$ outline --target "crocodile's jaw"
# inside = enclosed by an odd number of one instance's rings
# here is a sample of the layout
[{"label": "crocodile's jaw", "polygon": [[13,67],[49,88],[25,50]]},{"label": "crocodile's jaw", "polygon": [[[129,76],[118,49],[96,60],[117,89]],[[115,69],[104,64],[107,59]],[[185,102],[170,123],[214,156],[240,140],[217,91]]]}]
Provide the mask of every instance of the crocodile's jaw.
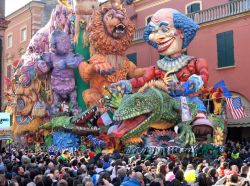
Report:
[{"label": "crocodile's jaw", "polygon": [[125,140],[132,137],[136,137],[141,135],[143,131],[147,130],[151,123],[155,122],[157,120],[154,113],[150,112],[149,113],[140,115],[134,118],[127,119],[122,121],[122,123],[120,124],[115,132],[113,132],[113,136],[116,137],[120,138],[123,140]]},{"label": "crocodile's jaw", "polygon": [[78,126],[82,127],[86,125],[87,122],[93,118],[96,114],[97,110],[97,106],[93,105],[95,106],[93,106],[78,116],[72,118],[72,122],[77,126]]},{"label": "crocodile's jaw", "polygon": [[153,124],[151,123],[156,122],[157,118],[156,120],[157,117],[155,117],[155,114],[151,114],[148,118],[138,125],[138,126],[131,130],[127,133],[120,139],[125,140],[129,138],[141,136],[142,133],[149,128],[150,124]]}]

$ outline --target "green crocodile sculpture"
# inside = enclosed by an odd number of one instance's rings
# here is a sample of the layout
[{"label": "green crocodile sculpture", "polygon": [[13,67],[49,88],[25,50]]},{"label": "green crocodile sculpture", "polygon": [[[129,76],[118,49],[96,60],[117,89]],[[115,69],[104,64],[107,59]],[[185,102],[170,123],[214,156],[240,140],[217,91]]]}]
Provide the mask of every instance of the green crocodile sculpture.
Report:
[{"label": "green crocodile sculpture", "polygon": [[[172,97],[165,91],[155,88],[150,87],[144,90],[143,92],[126,95],[121,99],[120,96],[116,96],[120,94],[115,95],[112,91],[108,101],[109,103],[116,100],[121,100],[117,109],[114,113],[114,120],[121,123],[117,128],[112,134],[116,137],[118,137],[124,140],[131,138],[137,137],[141,135],[143,131],[147,130],[151,124],[162,121],[165,121],[173,123],[180,128],[180,132],[179,139],[185,142],[185,145],[190,145],[196,142],[194,133],[192,132],[191,123],[193,121],[182,122],[181,119],[180,101],[179,101]],[[191,111],[192,117],[194,119],[197,113],[197,107],[195,104],[189,103],[189,107]],[[115,105],[118,106],[117,102]]]},{"label": "green crocodile sculpture", "polygon": [[92,122],[90,121],[94,120],[97,112],[97,106],[94,106],[92,107],[81,114],[80,114],[76,116],[61,116],[52,118],[51,120],[40,127],[42,129],[48,130],[53,129],[65,130],[70,131],[77,134],[82,134],[80,135],[91,133],[91,134],[95,133],[99,133],[100,129],[100,128],[92,124],[96,122]]}]

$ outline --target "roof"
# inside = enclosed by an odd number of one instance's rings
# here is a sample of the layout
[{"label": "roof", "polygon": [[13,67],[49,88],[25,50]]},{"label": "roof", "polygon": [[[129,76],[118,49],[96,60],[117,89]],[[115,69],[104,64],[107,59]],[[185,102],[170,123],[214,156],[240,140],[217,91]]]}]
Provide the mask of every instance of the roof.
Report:
[{"label": "roof", "polygon": [[13,19],[12,18],[17,16],[27,10],[31,7],[37,5],[44,6],[46,3],[39,0],[34,0],[30,1],[30,2],[26,4],[22,7],[12,13],[5,17],[6,21],[7,20]]}]

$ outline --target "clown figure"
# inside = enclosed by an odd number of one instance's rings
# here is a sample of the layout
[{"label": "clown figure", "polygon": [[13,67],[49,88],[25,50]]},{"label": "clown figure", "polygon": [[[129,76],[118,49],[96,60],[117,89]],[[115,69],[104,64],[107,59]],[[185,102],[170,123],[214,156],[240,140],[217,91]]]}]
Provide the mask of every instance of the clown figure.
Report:
[{"label": "clown figure", "polygon": [[154,15],[153,14],[151,21],[144,30],[144,40],[158,50],[158,53],[165,57],[157,61],[155,66],[149,67],[147,71],[143,77],[135,78],[118,82],[119,85],[124,84],[126,92],[132,92],[133,89],[141,87],[146,83],[154,79],[162,79],[166,73],[170,73],[171,81],[174,86],[170,86],[170,94],[178,99],[181,96],[185,96],[188,102],[194,102],[198,108],[198,113],[194,122],[195,125],[199,125],[204,124],[211,127],[211,123],[206,118],[206,109],[202,101],[198,97],[198,93],[203,86],[206,87],[208,82],[208,78],[209,78],[207,61],[203,59],[183,54],[186,49],[195,36],[199,26],[192,20],[183,14],[176,10],[168,8],[158,10]]}]

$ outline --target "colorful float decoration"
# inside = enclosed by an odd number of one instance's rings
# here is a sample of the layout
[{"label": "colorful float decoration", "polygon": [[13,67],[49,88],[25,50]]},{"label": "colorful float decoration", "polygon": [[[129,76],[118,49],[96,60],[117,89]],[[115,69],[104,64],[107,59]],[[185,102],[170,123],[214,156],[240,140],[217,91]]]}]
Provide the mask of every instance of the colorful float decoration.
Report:
[{"label": "colorful float decoration", "polygon": [[79,66],[79,72],[84,81],[90,83],[90,88],[86,90],[82,93],[83,98],[88,107],[98,103],[107,91],[103,88],[106,86],[110,86],[111,83],[115,83],[128,77],[132,78],[134,77],[143,75],[144,71],[143,69],[137,68],[133,62],[129,61],[125,54],[126,51],[129,47],[132,41],[133,35],[135,29],[133,24],[129,19],[124,9],[114,7],[112,3],[111,5],[107,4],[109,5],[104,5],[94,12],[91,22],[87,30],[89,34],[89,38],[91,49],[92,55],[88,62],[82,63]]},{"label": "colorful float decoration", "polygon": [[[33,145],[38,152],[43,144],[61,151],[65,148],[79,148],[82,135],[92,145],[110,152],[114,149],[121,149],[121,143],[137,145],[138,149],[149,152],[152,146],[163,148],[167,152],[196,152],[198,144],[210,142],[222,146],[224,137],[224,124],[223,111],[220,106],[223,98],[223,91],[218,87],[210,96],[215,104],[214,115],[208,116],[207,109],[201,99],[201,91],[207,87],[209,77],[207,60],[184,54],[189,44],[194,38],[199,27],[195,22],[176,10],[168,8],[162,9],[156,12],[145,29],[144,40],[158,50],[159,54],[165,57],[155,62],[154,66],[143,68],[138,68],[126,57],[125,53],[132,41],[135,28],[129,19],[123,6],[133,1],[111,1],[98,7],[98,1],[89,0],[75,1],[60,0],[51,17],[49,23],[35,34],[15,70],[15,78],[9,82],[10,92],[6,93],[8,100],[15,104],[8,104],[6,112],[12,112],[12,130],[15,135],[21,135],[28,145]],[[103,126],[100,121],[109,116],[107,110],[113,114]],[[36,133],[39,129],[43,129]]]}]

